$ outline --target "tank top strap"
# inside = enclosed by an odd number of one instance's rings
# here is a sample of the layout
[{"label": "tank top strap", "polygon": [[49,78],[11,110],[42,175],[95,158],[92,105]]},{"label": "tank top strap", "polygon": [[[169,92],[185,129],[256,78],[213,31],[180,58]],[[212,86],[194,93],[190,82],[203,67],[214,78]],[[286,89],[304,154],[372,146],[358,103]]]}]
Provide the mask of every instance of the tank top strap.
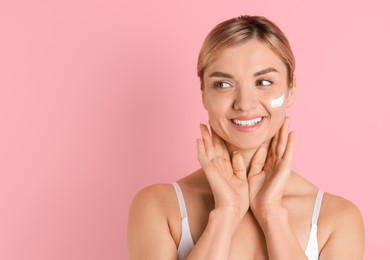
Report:
[{"label": "tank top strap", "polygon": [[312,225],[317,225],[318,220],[320,212],[322,201],[324,193],[323,191],[318,191],[314,207],[312,217],[312,222],[311,220]]},{"label": "tank top strap", "polygon": [[308,260],[318,260],[319,258],[319,253],[317,237],[317,232],[318,228],[317,224],[320,212],[323,196],[324,193],[322,191],[318,191],[312,215],[311,226],[310,234],[309,237],[307,245],[305,251],[305,253],[308,258]]},{"label": "tank top strap", "polygon": [[187,216],[186,203],[185,205],[184,197],[181,190],[180,185],[179,187],[178,183],[174,182],[172,184],[174,188],[178,199],[179,205],[181,216],[182,218],[186,218]]},{"label": "tank top strap", "polygon": [[178,260],[185,260],[191,251],[194,246],[194,244],[191,233],[188,220],[186,207],[183,195],[180,187],[177,182],[173,183],[172,184],[176,193],[179,204],[180,212],[182,220],[181,223],[181,237],[179,242],[177,254],[178,254]]}]

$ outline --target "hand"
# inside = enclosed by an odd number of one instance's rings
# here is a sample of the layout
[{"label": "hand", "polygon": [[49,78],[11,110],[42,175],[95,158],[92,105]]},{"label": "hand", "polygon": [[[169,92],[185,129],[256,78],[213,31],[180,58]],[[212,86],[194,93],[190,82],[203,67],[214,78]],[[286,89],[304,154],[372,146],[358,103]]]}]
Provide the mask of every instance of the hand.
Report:
[{"label": "hand", "polygon": [[215,209],[228,209],[238,213],[240,218],[244,216],[249,207],[249,194],[245,163],[240,153],[234,151],[231,161],[228,151],[224,142],[217,134],[212,131],[212,135],[211,137],[208,128],[204,125],[200,126],[202,137],[202,139],[197,139],[198,159],[204,171],[214,196],[215,204]]},{"label": "hand", "polygon": [[289,118],[285,118],[283,125],[278,132],[273,138],[271,143],[271,147],[269,147],[269,143],[263,144],[256,152],[252,160],[251,167],[248,175],[250,207],[256,217],[265,218],[267,213],[275,209],[282,209],[282,204],[283,192],[291,172],[294,144],[293,132],[288,133]]}]

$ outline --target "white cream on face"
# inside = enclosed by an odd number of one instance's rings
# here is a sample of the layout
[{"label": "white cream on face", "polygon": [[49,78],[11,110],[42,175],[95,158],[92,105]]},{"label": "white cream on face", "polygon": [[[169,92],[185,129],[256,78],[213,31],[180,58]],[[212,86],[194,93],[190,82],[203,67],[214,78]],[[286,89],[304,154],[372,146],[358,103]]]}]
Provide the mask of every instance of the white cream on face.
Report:
[{"label": "white cream on face", "polygon": [[284,94],[281,94],[283,95],[279,97],[271,100],[270,105],[273,108],[279,107],[283,105],[284,101]]}]

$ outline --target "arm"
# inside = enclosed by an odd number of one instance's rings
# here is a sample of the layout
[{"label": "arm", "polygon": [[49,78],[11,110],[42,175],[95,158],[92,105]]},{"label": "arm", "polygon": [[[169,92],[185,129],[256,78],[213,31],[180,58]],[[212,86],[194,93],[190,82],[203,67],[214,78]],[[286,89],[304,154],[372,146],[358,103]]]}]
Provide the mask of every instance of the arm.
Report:
[{"label": "arm", "polygon": [[[164,203],[159,202],[158,193],[150,187],[139,192],[135,197],[130,208],[128,223],[128,256],[130,260],[146,260],[150,259],[177,260],[177,246],[171,235],[167,220],[161,207]],[[237,227],[241,221],[242,217],[237,212],[237,210],[233,208],[226,208],[214,209],[209,216],[209,221],[204,232],[192,250],[187,259],[228,259],[231,241]]]},{"label": "arm", "polygon": [[269,259],[276,260],[292,259],[297,260],[307,258],[296,237],[290,225],[287,211],[282,205],[283,192],[291,172],[291,168],[294,146],[294,141],[292,133],[288,133],[288,118],[286,118],[279,132],[274,136],[270,148],[269,144],[265,144],[260,147],[256,153],[252,161],[248,177],[250,198],[250,207],[256,219],[263,231],[266,239],[267,250]]},{"label": "arm", "polygon": [[242,157],[239,153],[234,153],[231,160],[223,141],[214,133],[211,137],[206,126],[201,125],[202,139],[197,140],[198,159],[204,171],[213,193],[215,203],[215,207],[209,216],[209,221],[204,232],[189,255],[188,259],[228,259],[230,250],[230,245],[235,232],[242,219],[249,207],[249,202],[248,185],[246,175],[245,164]]},{"label": "arm", "polygon": [[162,190],[155,186],[140,191],[133,200],[129,213],[127,239],[128,237],[128,257],[132,260],[152,260],[156,259],[169,260],[177,260],[177,250],[175,242],[170,233],[167,219],[162,208],[163,203],[160,202]]},{"label": "arm", "polygon": [[[289,222],[287,210],[281,204],[284,188],[291,171],[292,155],[294,143],[292,135],[287,132],[288,119],[287,118],[278,134],[273,138],[271,147],[265,146],[260,147],[256,153],[252,162],[248,178],[250,192],[251,208],[255,216],[257,221],[263,230],[266,240],[269,259],[307,259],[293,232]],[[327,233],[330,234],[320,253],[320,260],[346,259],[355,260],[362,259],[364,248],[364,230],[362,218],[358,209],[351,203],[339,197],[332,197],[328,206],[323,204],[321,211],[325,222],[319,223],[327,228],[332,227]]]},{"label": "arm", "polygon": [[307,259],[304,251],[298,241],[289,223],[288,214],[287,210],[283,208],[273,209],[267,212],[262,214],[254,214],[256,218],[264,233],[265,239],[266,237],[266,242],[269,259],[275,260],[290,259],[298,260],[299,259]]},{"label": "arm", "polygon": [[[210,213],[209,221],[203,234],[190,253],[187,259],[228,259],[231,241],[238,226],[249,207],[248,184],[246,180],[245,164],[241,155],[237,153],[233,156],[231,162],[228,152],[221,139],[216,135],[211,136],[206,126],[201,125],[202,139],[197,139],[198,157],[213,193],[215,204],[214,210]],[[164,208],[167,202],[161,201],[161,192],[155,191],[151,188],[147,188],[139,193],[134,199],[129,213],[128,236],[128,247],[129,259],[177,259],[177,247],[171,235]]]},{"label": "arm", "polygon": [[236,229],[241,221],[241,217],[233,211],[229,209],[216,209],[218,210],[213,210],[210,214],[208,223],[205,230],[193,249],[187,259],[189,260],[196,259],[228,259],[230,247],[231,242]]}]

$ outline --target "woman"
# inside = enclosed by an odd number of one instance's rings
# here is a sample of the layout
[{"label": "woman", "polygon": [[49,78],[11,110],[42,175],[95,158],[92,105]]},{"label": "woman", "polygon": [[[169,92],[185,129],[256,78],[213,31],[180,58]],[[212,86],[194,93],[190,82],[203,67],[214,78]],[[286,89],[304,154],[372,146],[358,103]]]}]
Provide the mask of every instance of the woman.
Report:
[{"label": "woman", "polygon": [[363,222],[359,210],[347,200],[321,191],[314,185],[291,170],[294,145],[294,136],[288,129],[289,120],[284,111],[293,104],[295,95],[294,58],[287,39],[277,26],[264,17],[242,16],[219,23],[208,35],[201,49],[198,62],[198,73],[201,83],[203,104],[208,113],[210,130],[204,125],[200,126],[202,138],[197,140],[198,158],[202,168],[172,184],[155,185],[144,189],[135,196],[129,214],[128,245],[130,259],[325,259],[362,259],[364,244]]}]

